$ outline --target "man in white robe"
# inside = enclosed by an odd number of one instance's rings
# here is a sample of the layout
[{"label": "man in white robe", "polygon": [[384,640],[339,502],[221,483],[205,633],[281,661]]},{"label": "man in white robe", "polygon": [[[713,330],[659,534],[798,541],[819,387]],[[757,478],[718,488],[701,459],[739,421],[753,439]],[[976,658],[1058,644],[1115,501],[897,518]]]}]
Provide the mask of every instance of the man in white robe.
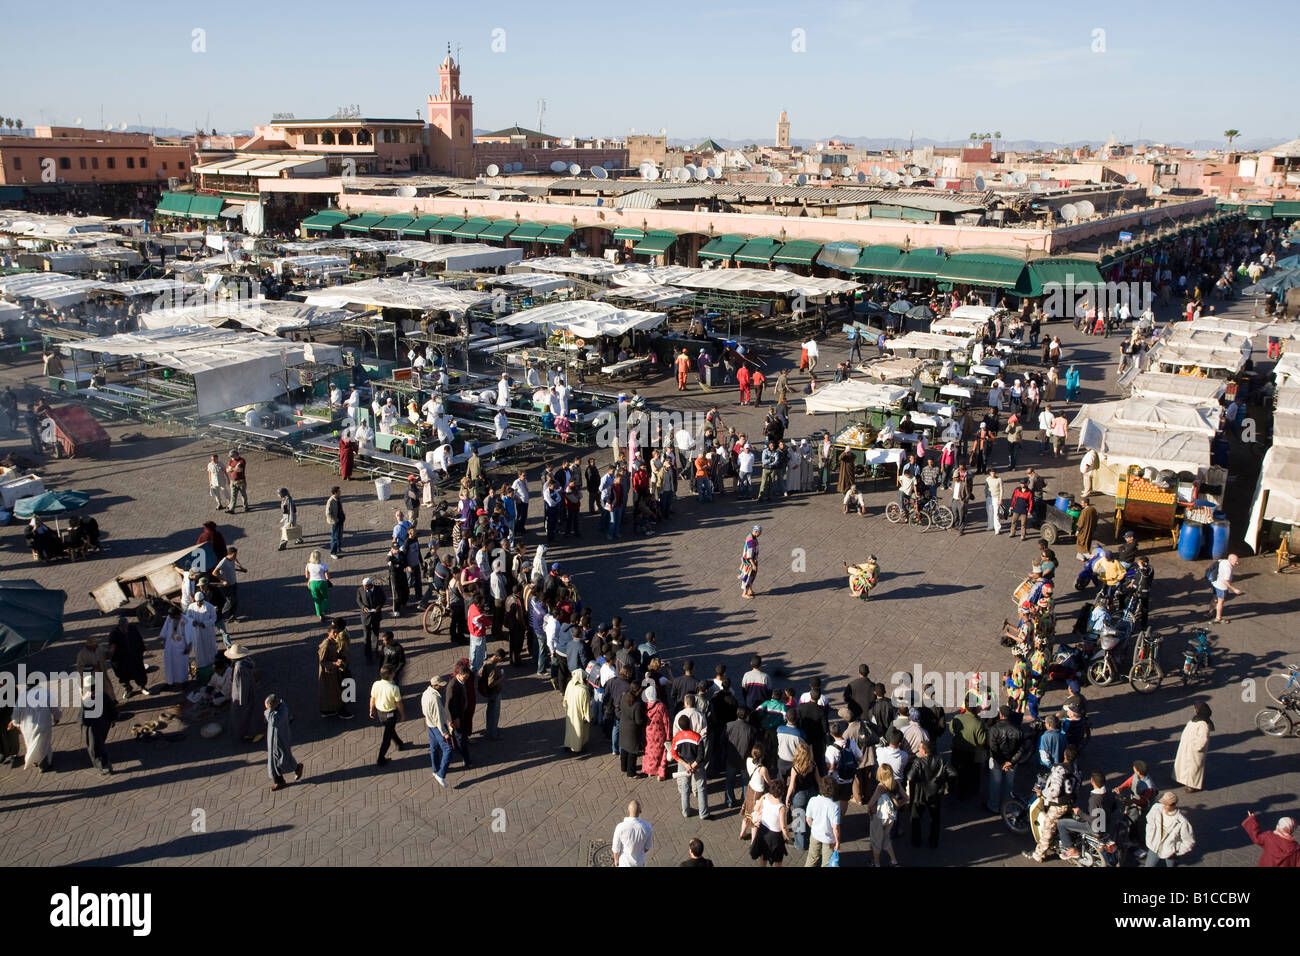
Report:
[{"label": "man in white robe", "polygon": [[355,422],[357,422],[360,403],[360,398],[357,390],[354,386],[351,390],[345,404],[345,416]]},{"label": "man in white robe", "polygon": [[185,609],[186,627],[196,666],[200,668],[211,666],[215,660],[217,649],[215,632],[216,610],[208,601],[202,591],[196,591],[193,602]]},{"label": "man in white robe", "polygon": [[494,427],[496,440],[500,441],[504,439],[508,426],[508,419],[503,409],[497,412],[494,421]]},{"label": "man in white robe", "polygon": [[496,403],[497,407],[506,407],[509,403],[509,393],[510,389],[508,375],[503,372],[497,384]]},{"label": "man in white robe", "polygon": [[19,697],[9,728],[17,728],[21,733],[26,746],[25,768],[38,767],[42,772],[52,768],[52,728],[62,717],[62,711],[51,704],[48,687],[35,682]]},{"label": "man in white robe", "polygon": [[357,427],[353,437],[357,441],[358,447],[357,453],[361,456],[368,456],[373,454],[374,450],[375,433],[372,426],[369,423],[363,422]]}]

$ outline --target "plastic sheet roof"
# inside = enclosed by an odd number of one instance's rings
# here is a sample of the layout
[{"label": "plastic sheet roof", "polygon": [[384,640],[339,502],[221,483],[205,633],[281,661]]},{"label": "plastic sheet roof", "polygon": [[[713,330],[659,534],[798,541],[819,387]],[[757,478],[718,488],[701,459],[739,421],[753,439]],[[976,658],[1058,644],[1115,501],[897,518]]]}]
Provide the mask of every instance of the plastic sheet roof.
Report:
[{"label": "plastic sheet roof", "polygon": [[918,351],[938,351],[947,352],[968,349],[975,337],[971,335],[958,336],[954,335],[917,332],[911,332],[885,342],[885,348],[895,352],[911,350]]},{"label": "plastic sheet roof", "polygon": [[611,275],[623,271],[627,267],[601,258],[576,256],[574,257],[539,257],[526,260],[523,264],[530,269],[538,271],[594,277]]},{"label": "plastic sheet roof", "polygon": [[1265,453],[1250,514],[1249,525],[1244,539],[1258,547],[1258,535],[1264,519],[1292,526],[1300,525],[1300,448],[1276,444]]},{"label": "plastic sheet roof", "polygon": [[857,381],[846,381],[822,386],[804,400],[807,413],[826,412],[849,412],[896,405],[907,393],[908,389],[903,387]]},{"label": "plastic sheet roof", "polygon": [[1088,428],[1083,430],[1080,444],[1097,450],[1105,461],[1114,467],[1124,468],[1130,465],[1182,472],[1196,473],[1210,466],[1210,442],[1206,436],[1187,431],[1158,431],[1151,429],[1122,426],[1110,426],[1091,433]]},{"label": "plastic sheet roof", "polygon": [[1243,369],[1249,353],[1230,348],[1218,349],[1207,348],[1197,345],[1186,347],[1177,343],[1168,343],[1157,347],[1148,353],[1151,366],[1166,365],[1183,368],[1224,369],[1235,375]]},{"label": "plastic sheet roof", "polygon": [[651,286],[621,287],[610,290],[604,294],[604,298],[634,301],[647,305],[672,306],[693,301],[696,293],[690,290],[663,286],[653,285]]},{"label": "plastic sheet roof", "polygon": [[206,325],[213,326],[232,321],[244,327],[268,335],[274,335],[311,328],[331,327],[356,316],[354,312],[343,309],[327,308],[286,301],[262,300],[220,300],[197,305],[155,310],[141,314],[138,319],[142,328],[155,330]]},{"label": "plastic sheet roof", "polygon": [[386,254],[388,259],[443,263],[447,271],[461,271],[510,265],[523,259],[522,249],[475,243],[456,244],[452,243],[439,244],[407,241]]},{"label": "plastic sheet roof", "polygon": [[573,288],[573,284],[571,280],[545,273],[538,272],[534,273],[520,273],[508,274],[492,278],[491,285],[523,289],[535,293],[541,293]]},{"label": "plastic sheet roof", "polygon": [[743,268],[729,269],[704,269],[676,266],[646,267],[627,268],[610,278],[613,284],[628,287],[662,285],[676,286],[686,288],[741,292],[765,292],[777,294],[801,294],[814,297],[856,290],[861,284],[849,280],[800,276],[790,272]]},{"label": "plastic sheet roof", "polygon": [[452,289],[445,280],[412,277],[369,280],[311,291],[304,296],[308,304],[321,307],[340,308],[350,305],[425,310],[443,310],[451,312],[461,312],[490,302],[492,298],[489,292],[463,291]]},{"label": "plastic sheet roof", "polygon": [[[1121,401],[1098,403],[1083,406],[1071,424],[1073,428],[1103,430],[1109,427],[1144,428],[1156,431],[1184,431],[1211,437],[1215,434],[1221,413],[1218,406],[1195,405],[1171,400],[1132,397]],[[1093,448],[1098,442],[1081,437],[1081,443]]]},{"label": "plastic sheet roof", "polygon": [[1132,395],[1145,398],[1170,400],[1200,404],[1216,401],[1224,394],[1227,383],[1222,380],[1160,372],[1148,371],[1137,376],[1132,383]]},{"label": "plastic sheet roof", "polygon": [[651,329],[666,322],[666,315],[662,313],[620,308],[609,303],[580,300],[551,303],[511,315],[496,324],[511,326],[532,324],[552,326],[563,329],[583,338],[592,338],[602,335],[620,335],[629,331]]}]

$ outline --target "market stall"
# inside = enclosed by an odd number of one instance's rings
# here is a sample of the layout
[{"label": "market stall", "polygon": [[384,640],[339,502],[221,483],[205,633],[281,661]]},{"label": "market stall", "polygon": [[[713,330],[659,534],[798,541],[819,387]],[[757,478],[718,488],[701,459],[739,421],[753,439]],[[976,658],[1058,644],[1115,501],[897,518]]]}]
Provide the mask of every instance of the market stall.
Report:
[{"label": "market stall", "polygon": [[1131,384],[1131,394],[1136,397],[1158,400],[1183,402],[1196,405],[1215,403],[1223,396],[1227,383],[1220,379],[1151,371],[1138,374]]},{"label": "market stall", "polygon": [[1287,546],[1288,538],[1295,538],[1294,529],[1300,528],[1300,447],[1275,445],[1265,453],[1251,508],[1245,539],[1258,553],[1278,543],[1279,549],[1279,570],[1283,569],[1288,562]]}]

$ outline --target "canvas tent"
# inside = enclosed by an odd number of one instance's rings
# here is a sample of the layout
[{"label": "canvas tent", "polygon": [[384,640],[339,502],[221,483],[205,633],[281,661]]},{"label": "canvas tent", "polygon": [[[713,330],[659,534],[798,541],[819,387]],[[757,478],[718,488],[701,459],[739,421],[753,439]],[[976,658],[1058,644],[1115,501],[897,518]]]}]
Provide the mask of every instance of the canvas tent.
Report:
[{"label": "canvas tent", "polygon": [[1226,386],[1224,380],[1149,371],[1140,374],[1132,381],[1132,395],[1138,397],[1169,400],[1197,404],[1215,402],[1224,394]]},{"label": "canvas tent", "polygon": [[524,252],[520,249],[473,243],[458,244],[452,243],[437,244],[424,242],[405,242],[397,249],[387,253],[387,259],[395,261],[417,261],[425,263],[440,262],[444,271],[469,271],[477,269],[502,267],[512,265],[522,260]]},{"label": "canvas tent", "polygon": [[537,294],[570,289],[574,286],[572,280],[541,272],[523,272],[492,277],[490,284],[494,286],[501,286],[520,289]]},{"label": "canvas tent", "polygon": [[601,258],[576,256],[572,257],[552,257],[530,258],[521,264],[529,270],[594,277],[608,276],[625,270],[626,266],[611,262]]},{"label": "canvas tent", "polygon": [[1083,405],[1070,426],[1080,430],[1080,444],[1100,449],[1104,432],[1111,427],[1127,429],[1147,429],[1160,432],[1187,432],[1209,438],[1215,434],[1220,413],[1218,406],[1206,406],[1138,397],[1120,401]]},{"label": "canvas tent", "polygon": [[1210,443],[1207,436],[1190,431],[1164,431],[1128,425],[1112,425],[1105,428],[1091,431],[1085,429],[1079,445],[1096,449],[1102,457],[1104,466],[1115,471],[1121,471],[1131,465],[1196,474],[1210,466]]},{"label": "canvas tent", "polygon": [[1260,531],[1265,520],[1292,526],[1300,525],[1300,448],[1276,444],[1265,453],[1251,509],[1245,540],[1258,550]]},{"label": "canvas tent", "polygon": [[198,305],[156,310],[140,314],[139,322],[142,329],[166,329],[178,326],[208,325],[216,327],[229,321],[267,335],[278,335],[288,332],[335,326],[357,314],[343,309],[326,308],[288,301],[262,300],[218,300]]},{"label": "canvas tent", "polygon": [[861,285],[849,280],[801,276],[790,272],[743,268],[731,269],[705,269],[676,266],[636,267],[619,272],[611,277],[612,284],[627,287],[666,285],[692,289],[752,293],[768,293],[782,295],[802,294],[808,297],[818,297],[855,290]]},{"label": "canvas tent", "polygon": [[945,354],[955,351],[967,350],[973,342],[973,335],[962,336],[917,332],[910,332],[902,336],[886,341],[885,347],[895,353],[908,352],[939,352]]},{"label": "canvas tent", "polygon": [[582,338],[592,338],[603,335],[620,335],[630,331],[654,328],[666,322],[666,316],[662,313],[631,309],[623,309],[606,302],[579,300],[552,303],[525,310],[502,319],[498,324],[509,326],[547,326],[562,329]]},{"label": "canvas tent", "polygon": [[1198,368],[1209,370],[1224,370],[1234,376],[1241,372],[1249,355],[1249,346],[1243,351],[1231,348],[1211,349],[1185,343],[1168,343],[1156,347],[1149,353],[1149,363],[1151,368],[1171,369]]},{"label": "canvas tent", "polygon": [[805,399],[805,409],[810,414],[821,412],[850,412],[873,408],[886,408],[896,404],[907,394],[908,389],[896,386],[858,381],[845,381],[826,385],[819,388]]},{"label": "canvas tent", "polygon": [[404,277],[400,279],[375,279],[310,291],[305,294],[305,301],[310,305],[329,308],[339,308],[347,306],[408,309],[417,311],[432,310],[460,313],[491,302],[492,296],[487,292],[453,290],[446,280]]}]

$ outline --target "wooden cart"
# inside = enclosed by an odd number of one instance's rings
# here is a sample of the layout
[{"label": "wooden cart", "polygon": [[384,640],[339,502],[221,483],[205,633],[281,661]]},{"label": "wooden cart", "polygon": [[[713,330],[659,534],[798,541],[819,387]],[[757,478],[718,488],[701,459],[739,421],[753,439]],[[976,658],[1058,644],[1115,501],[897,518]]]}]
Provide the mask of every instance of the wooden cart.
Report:
[{"label": "wooden cart", "polygon": [[152,557],[135,564],[90,592],[102,614],[133,613],[144,627],[160,625],[170,605],[175,604],[181,590],[181,576],[183,571],[196,571],[202,574],[211,574],[216,564],[210,544],[203,544]]},{"label": "wooden cart", "polygon": [[1131,466],[1127,471],[1119,476],[1116,494],[1115,527],[1115,538],[1119,539],[1125,526],[1148,528],[1169,533],[1173,546],[1177,546],[1180,525],[1178,519],[1179,502],[1175,491],[1162,489],[1144,478],[1137,466]]}]

